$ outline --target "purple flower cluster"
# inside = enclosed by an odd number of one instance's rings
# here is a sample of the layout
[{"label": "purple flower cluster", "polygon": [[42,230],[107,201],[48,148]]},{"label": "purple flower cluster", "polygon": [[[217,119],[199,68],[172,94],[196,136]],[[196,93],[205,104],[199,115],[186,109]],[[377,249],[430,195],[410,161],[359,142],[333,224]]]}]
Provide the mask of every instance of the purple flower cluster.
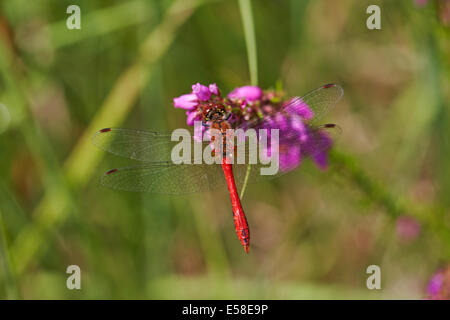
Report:
[{"label": "purple flower cluster", "polygon": [[193,85],[192,86],[192,92],[173,99],[173,101],[175,108],[181,108],[186,110],[187,120],[187,124],[191,127],[194,123],[194,121],[200,121],[202,118],[202,111],[200,107],[202,103],[210,100],[212,96],[220,96],[220,92],[216,84],[211,84],[207,87],[198,83]]},{"label": "purple flower cluster", "polygon": [[446,267],[448,268],[439,271],[432,277],[428,285],[427,292],[428,290],[428,298],[434,300],[446,300],[450,299],[450,267]]},{"label": "purple flower cluster", "polygon": [[[279,129],[279,149],[280,171],[288,171],[294,169],[300,164],[302,158],[310,156],[319,168],[326,169],[328,161],[328,151],[332,144],[331,138],[323,131],[313,129],[308,123],[314,116],[313,110],[302,100],[298,98],[285,100],[283,93],[271,90],[265,91],[256,86],[245,86],[236,88],[223,98],[216,84],[211,84],[207,86],[197,83],[192,86],[192,92],[173,99],[175,108],[186,109],[187,123],[190,127],[197,121],[201,121],[205,110],[212,107],[221,108],[227,113],[231,113],[229,123],[235,128],[241,128],[268,129],[268,137],[270,141],[270,129]],[[269,144],[266,154],[270,156],[271,149]]]}]

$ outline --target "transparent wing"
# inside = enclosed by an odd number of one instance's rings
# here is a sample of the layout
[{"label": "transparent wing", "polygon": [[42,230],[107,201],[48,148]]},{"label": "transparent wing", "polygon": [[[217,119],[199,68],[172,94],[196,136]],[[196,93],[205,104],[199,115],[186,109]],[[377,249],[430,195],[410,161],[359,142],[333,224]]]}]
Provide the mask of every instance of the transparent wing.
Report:
[{"label": "transparent wing", "polygon": [[[311,91],[302,97],[293,97],[277,112],[281,113],[282,117],[287,118],[295,114],[301,113],[302,105],[306,104],[313,113],[313,116],[311,120],[307,121],[309,125],[318,125],[320,119],[324,117],[336,104],[342,97],[344,91],[339,85],[333,84],[328,84]],[[265,127],[265,121],[276,118],[276,114],[269,117],[260,118],[242,123],[239,127],[245,130],[252,128],[256,129]]]},{"label": "transparent wing", "polygon": [[226,186],[223,172],[220,165],[194,165],[184,164],[176,165],[172,163],[149,164],[137,166],[114,169],[107,172],[101,177],[101,185],[114,189],[137,192],[146,192],[156,194],[169,194],[173,195],[186,194],[209,191],[215,188],[218,184],[222,186]]},{"label": "transparent wing", "polygon": [[[167,134],[149,131],[138,130],[117,128],[107,128],[101,130],[94,134],[92,140],[95,145],[100,148],[115,155],[124,157],[140,161],[151,162],[167,162],[171,161],[171,152],[174,146],[180,142],[178,141],[171,141],[171,134]],[[202,150],[207,145],[207,141],[202,144]],[[193,137],[192,133],[189,137]],[[193,144],[193,139],[190,140]]]},{"label": "transparent wing", "polygon": [[289,108],[298,105],[302,102],[306,103],[311,110],[312,110],[314,114],[311,123],[315,123],[328,113],[336,104],[342,97],[344,92],[342,88],[336,84],[327,84],[323,86],[311,91],[302,97],[295,97],[291,99],[289,103],[284,106],[284,110],[289,110]]},{"label": "transparent wing", "polygon": [[[210,165],[206,164],[183,164],[177,165],[170,162],[163,163],[153,163],[137,166],[114,169],[107,172],[102,176],[101,181],[102,185],[113,189],[140,192],[146,192],[156,194],[170,194],[175,195],[202,192],[213,190],[218,187],[225,187],[226,183],[221,165],[214,164]],[[331,124],[309,128],[308,140],[299,143],[302,159],[312,156],[330,147],[337,137],[340,131],[339,127]],[[254,183],[278,177],[290,171],[279,171],[274,175],[261,175],[261,169],[269,166],[271,164],[263,164],[260,163],[251,165],[248,183]],[[233,172],[238,190],[242,187],[247,171],[248,164],[233,164]],[[254,152],[255,148],[251,147],[245,149],[245,158],[248,162],[250,152]],[[289,149],[280,149],[280,159]]]},{"label": "transparent wing", "polygon": [[[340,127],[334,124],[327,124],[319,126],[308,126],[308,140],[300,142],[292,135],[293,141],[297,141],[297,145],[288,145],[288,148],[279,147],[279,157],[280,161],[287,156],[290,151],[289,148],[299,147],[300,151],[300,161],[298,165],[307,158],[313,157],[318,154],[331,148],[339,137],[342,131]],[[267,168],[271,165],[258,163],[253,165],[252,163],[248,179],[248,183],[255,183],[276,178],[289,172],[296,169],[298,166],[285,171],[279,170],[275,175],[261,175],[261,168]],[[233,171],[237,186],[240,188],[243,184],[247,172],[248,164],[233,164]],[[246,148],[246,159],[248,159],[249,152],[256,152],[255,148]],[[282,139],[289,141],[289,133]]]}]

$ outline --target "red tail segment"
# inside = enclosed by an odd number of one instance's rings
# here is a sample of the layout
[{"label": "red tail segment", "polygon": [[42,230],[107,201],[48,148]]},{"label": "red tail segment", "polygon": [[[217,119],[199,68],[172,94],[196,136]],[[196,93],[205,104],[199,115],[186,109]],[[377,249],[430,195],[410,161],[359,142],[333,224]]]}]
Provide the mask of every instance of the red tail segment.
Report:
[{"label": "red tail segment", "polygon": [[249,253],[250,239],[250,234],[248,225],[246,217],[241,204],[240,199],[238,195],[236,187],[231,164],[227,164],[224,158],[222,166],[225,176],[231,199],[231,202],[233,210],[233,216],[237,235],[246,253]]}]

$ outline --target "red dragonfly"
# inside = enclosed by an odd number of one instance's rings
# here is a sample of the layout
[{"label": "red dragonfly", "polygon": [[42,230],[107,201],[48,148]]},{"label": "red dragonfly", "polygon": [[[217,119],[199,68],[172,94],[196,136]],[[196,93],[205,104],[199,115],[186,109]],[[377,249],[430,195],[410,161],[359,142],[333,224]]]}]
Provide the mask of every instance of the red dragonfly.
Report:
[{"label": "red dragonfly", "polygon": [[[226,129],[239,129],[232,126],[228,120],[229,116],[223,109],[217,106],[210,106],[203,110],[203,123],[210,123],[210,127],[219,130],[223,135],[222,147],[223,157],[222,164],[197,164],[193,155],[190,164],[175,164],[171,158],[172,148],[180,142],[171,140],[171,134],[118,128],[108,128],[98,131],[93,137],[93,143],[102,149],[116,155],[144,162],[140,165],[109,170],[101,177],[101,184],[114,189],[130,191],[177,195],[215,190],[217,185],[222,185],[226,182],[230,194],[236,233],[246,253],[249,253],[250,239],[250,232],[247,220],[237,191],[242,185],[245,179],[248,183],[256,182],[266,178],[277,177],[287,172],[281,171],[274,175],[266,176],[260,175],[260,168],[268,165],[252,164],[249,169],[248,164],[236,164],[230,161],[230,146],[225,145]],[[340,86],[333,84],[328,84],[314,90],[302,97],[294,97],[278,111],[286,119],[292,116],[288,111],[289,106],[300,101],[305,102],[314,114],[314,118],[304,123],[308,131],[308,142],[304,143],[294,139],[294,143],[300,144],[302,158],[313,156],[331,145],[324,143],[323,136],[334,138],[327,141],[334,141],[340,131],[339,127],[333,124],[318,125],[317,121],[323,116],[339,101],[343,94],[343,90]],[[239,126],[246,129],[264,127],[266,119],[262,117],[256,121],[245,122]],[[293,141],[289,137],[297,136],[298,132],[291,130],[280,130],[280,140]],[[289,144],[280,147],[279,152],[280,157],[289,151]],[[210,147],[211,142],[205,140],[202,147]],[[246,157],[251,152],[247,148]],[[272,114],[272,119],[277,116]]]}]

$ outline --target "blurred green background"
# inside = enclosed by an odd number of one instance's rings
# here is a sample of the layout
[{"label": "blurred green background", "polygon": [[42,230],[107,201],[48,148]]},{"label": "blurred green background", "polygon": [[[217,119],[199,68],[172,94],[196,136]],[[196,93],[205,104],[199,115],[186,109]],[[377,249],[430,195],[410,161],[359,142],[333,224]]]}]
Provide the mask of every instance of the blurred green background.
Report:
[{"label": "blurred green background", "polygon": [[[172,98],[188,92],[192,83],[217,83],[224,93],[250,82],[247,46],[242,17],[247,1],[213,1],[175,0],[171,1],[117,0],[12,0],[0,2],[0,298],[55,299],[103,298],[122,299],[195,299],[246,298],[260,299],[338,299],[425,298],[426,286],[433,273],[450,259],[450,163],[449,67],[450,57],[449,28],[450,15],[448,1],[348,1],[252,0],[253,21],[243,20],[255,30],[258,84],[267,89],[280,82],[290,95],[299,95],[326,83],[340,83],[346,95],[326,118],[344,128],[330,159],[330,168],[323,172],[307,161],[296,171],[276,180],[248,186],[243,201],[252,232],[251,253],[246,256],[236,237],[226,186],[211,193],[176,197],[120,192],[99,187],[98,177],[109,168],[129,165],[131,161],[106,154],[92,145],[90,136],[103,127],[122,127],[163,131],[185,126],[185,113],[172,107]],[[81,290],[66,289],[66,267],[73,264],[81,266]],[[381,290],[366,289],[366,268],[373,264],[381,266]],[[82,30],[66,29],[67,7],[72,4],[80,5]],[[366,29],[367,7],[372,3],[381,7],[381,30]]]}]

